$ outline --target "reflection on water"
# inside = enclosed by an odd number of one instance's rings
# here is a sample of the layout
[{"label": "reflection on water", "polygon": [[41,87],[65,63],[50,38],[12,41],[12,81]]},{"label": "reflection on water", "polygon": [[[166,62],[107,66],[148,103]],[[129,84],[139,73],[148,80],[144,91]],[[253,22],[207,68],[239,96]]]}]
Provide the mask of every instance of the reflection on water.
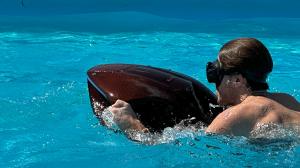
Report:
[{"label": "reflection on water", "polygon": [[[205,127],[189,125],[178,125],[173,128],[166,128],[162,134],[147,135],[139,134],[137,139],[154,145],[147,145],[128,140],[124,134],[119,134],[100,125],[92,112],[89,100],[86,79],[86,70],[97,64],[114,63],[129,63],[144,64],[174,70],[191,76],[201,81],[213,91],[216,87],[207,83],[205,75],[205,66],[207,61],[215,59],[219,48],[224,42],[242,35],[259,37],[270,48],[274,62],[274,70],[269,79],[271,91],[281,91],[294,95],[298,100],[300,95],[299,82],[300,70],[299,63],[299,52],[295,52],[300,46],[299,40],[292,33],[289,37],[286,30],[283,37],[265,36],[254,34],[249,34],[247,30],[238,29],[232,34],[223,34],[223,26],[216,26],[221,28],[222,34],[161,32],[127,33],[100,35],[89,33],[74,33],[70,32],[38,33],[0,32],[0,105],[1,109],[0,116],[0,167],[121,167],[142,167],[206,167],[246,167],[300,167],[300,146],[298,142],[298,136],[291,131],[283,132],[280,127],[273,133],[265,134],[263,129],[253,134],[253,138],[220,136],[208,136],[204,133]],[[265,135],[273,141],[267,141],[261,135]],[[282,134],[283,138],[279,138],[278,133]]]}]

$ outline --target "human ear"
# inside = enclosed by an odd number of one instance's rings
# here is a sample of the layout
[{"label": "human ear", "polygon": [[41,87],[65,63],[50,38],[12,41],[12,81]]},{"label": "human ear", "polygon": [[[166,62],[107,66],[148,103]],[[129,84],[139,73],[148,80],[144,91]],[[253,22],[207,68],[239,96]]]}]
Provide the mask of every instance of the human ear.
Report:
[{"label": "human ear", "polygon": [[237,87],[241,86],[243,79],[242,81],[242,76],[240,75],[235,75],[231,76],[230,80],[229,78],[227,84],[230,84],[231,86],[236,88]]},{"label": "human ear", "polygon": [[223,80],[227,81],[226,82],[226,85],[230,87],[235,87],[235,83],[236,79],[235,75],[229,75],[231,76],[227,75],[229,76],[224,76]]},{"label": "human ear", "polygon": [[235,87],[238,87],[245,84],[246,80],[241,74],[237,74],[239,75],[235,75],[234,78],[233,83]]}]

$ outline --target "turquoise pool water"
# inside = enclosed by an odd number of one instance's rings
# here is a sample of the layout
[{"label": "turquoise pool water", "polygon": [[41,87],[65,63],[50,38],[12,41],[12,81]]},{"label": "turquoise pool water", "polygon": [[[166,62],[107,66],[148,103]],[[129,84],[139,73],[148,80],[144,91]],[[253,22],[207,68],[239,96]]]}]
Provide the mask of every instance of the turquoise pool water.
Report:
[{"label": "turquoise pool water", "polygon": [[[180,130],[173,128],[165,130],[163,137],[157,141],[157,145],[145,145],[128,140],[124,135],[107,129],[98,124],[98,120],[93,116],[89,101],[86,79],[86,72],[89,68],[98,64],[113,63],[127,63],[148,65],[170,69],[189,75],[199,80],[214,91],[214,86],[206,82],[205,69],[206,62],[215,59],[219,49],[226,41],[239,37],[255,37],[264,42],[272,54],[275,68],[269,78],[270,90],[276,92],[287,92],[300,100],[300,91],[299,87],[300,79],[300,32],[300,19],[294,18],[299,16],[293,14],[295,6],[283,17],[260,17],[261,7],[253,18],[249,18],[246,12],[240,12],[244,18],[232,18],[232,14],[225,10],[215,15],[209,12],[211,19],[203,17],[197,20],[189,20],[206,12],[196,14],[192,4],[187,6],[189,13],[183,16],[182,11],[176,12],[180,5],[163,13],[155,7],[146,13],[139,11],[93,14],[76,15],[48,16],[46,11],[39,10],[39,4],[28,11],[35,0],[24,0],[24,7],[18,0],[18,9],[13,9],[23,16],[16,17],[9,8],[1,6],[0,29],[0,167],[141,167],[149,168],[156,167],[166,167],[170,168],[191,167],[300,167],[300,150],[299,135],[289,132],[281,131],[267,135],[267,139],[257,140],[240,137],[208,136],[204,134],[203,130],[197,131],[187,128]],[[46,18],[32,16],[39,12],[43,13]],[[78,7],[70,6],[69,11],[78,11]],[[56,6],[49,11],[62,10]],[[14,5],[12,1],[4,0],[7,4]],[[271,14],[277,16],[274,7]],[[222,17],[222,12],[226,12],[226,17]],[[102,21],[94,24],[93,20]],[[76,20],[70,21],[74,16]],[[51,5],[50,0],[47,5]]]},{"label": "turquoise pool water", "polygon": [[[300,150],[298,139],[288,140],[274,140],[269,143],[254,143],[242,137],[231,138],[223,137],[208,137],[201,132],[171,130],[165,135],[165,139],[162,143],[155,146],[149,146],[129,141],[124,135],[115,133],[99,125],[97,120],[92,113],[89,102],[86,81],[86,70],[95,64],[114,63],[130,63],[143,64],[172,69],[193,76],[214,90],[213,86],[206,82],[204,68],[206,61],[214,59],[220,46],[228,40],[239,35],[237,34],[181,33],[169,32],[122,33],[102,35],[90,33],[57,32],[49,33],[38,33],[10,32],[0,32],[1,65],[0,70],[0,104],[1,108],[0,119],[0,155],[1,167],[100,167],[104,166],[113,167],[179,167],[229,166],[238,167],[261,167],[278,166],[297,167],[300,163]],[[272,91],[284,91],[293,95],[299,100],[299,87],[300,77],[299,64],[300,44],[297,38],[291,37],[259,37],[268,46],[273,56],[275,65],[274,70],[269,80]]]}]

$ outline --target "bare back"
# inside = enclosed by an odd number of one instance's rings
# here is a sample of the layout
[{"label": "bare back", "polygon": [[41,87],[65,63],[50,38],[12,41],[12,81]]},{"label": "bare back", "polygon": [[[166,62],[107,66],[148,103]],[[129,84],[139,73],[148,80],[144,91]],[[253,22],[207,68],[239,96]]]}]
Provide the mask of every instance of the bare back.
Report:
[{"label": "bare back", "polygon": [[219,114],[216,118],[207,129],[207,132],[221,133],[234,135],[249,136],[251,131],[255,130],[258,124],[269,124],[271,123],[276,124],[287,125],[300,123],[300,112],[298,110],[300,106],[298,102],[291,96],[287,94],[275,93],[264,93],[264,94],[249,96],[241,103],[230,108]]},{"label": "bare back", "polygon": [[280,104],[289,109],[296,111],[300,111],[300,103],[292,96],[288,94],[284,93],[268,93],[264,95],[263,96],[272,100]]},{"label": "bare back", "polygon": [[250,100],[253,104],[256,104],[253,106],[261,106],[262,110],[255,111],[260,115],[257,115],[256,122],[254,123],[269,123],[282,124],[282,125],[300,122],[300,112],[295,110],[299,110],[299,103],[296,102],[296,100],[293,102],[289,101],[292,99],[289,95],[282,94],[280,95],[276,93],[277,94],[269,94],[265,96],[252,96],[248,98],[250,99],[242,103],[249,103]]}]

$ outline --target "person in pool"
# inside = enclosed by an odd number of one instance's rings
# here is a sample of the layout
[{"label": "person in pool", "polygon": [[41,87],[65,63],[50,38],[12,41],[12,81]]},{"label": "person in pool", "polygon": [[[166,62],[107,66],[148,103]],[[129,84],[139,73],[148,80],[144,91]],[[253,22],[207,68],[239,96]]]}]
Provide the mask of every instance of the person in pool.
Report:
[{"label": "person in pool", "polygon": [[[214,133],[249,137],[252,131],[262,124],[276,124],[289,127],[287,126],[300,123],[300,105],[295,98],[290,95],[283,93],[271,93],[267,91],[269,87],[266,80],[273,67],[273,62],[270,54],[267,48],[259,40],[252,38],[240,38],[227,42],[220,50],[217,59],[213,62],[208,62],[206,69],[207,73],[207,78],[210,83],[215,83],[217,92],[218,103],[228,107],[215,118],[205,131],[208,133]],[[146,132],[148,131],[137,118],[130,105],[122,100],[117,100],[109,109],[114,115],[114,120],[122,131],[134,130]]]}]

